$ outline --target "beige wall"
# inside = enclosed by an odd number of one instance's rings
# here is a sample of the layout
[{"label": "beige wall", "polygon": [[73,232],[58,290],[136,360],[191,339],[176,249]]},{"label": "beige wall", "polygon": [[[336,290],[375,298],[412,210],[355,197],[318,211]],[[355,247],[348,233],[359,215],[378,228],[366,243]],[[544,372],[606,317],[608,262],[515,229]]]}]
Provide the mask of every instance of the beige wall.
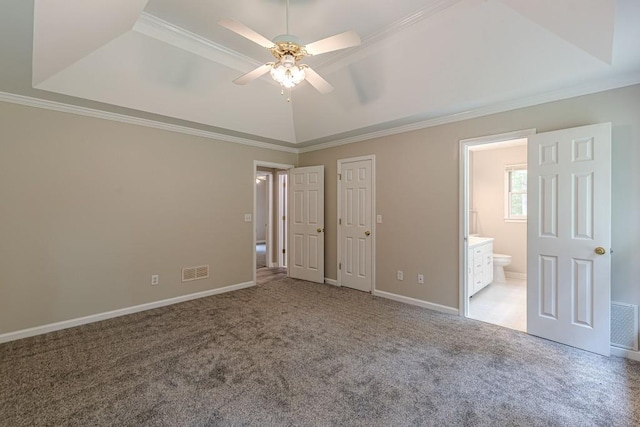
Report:
[{"label": "beige wall", "polygon": [[[0,333],[12,331],[249,281],[253,278],[253,223],[244,223],[244,214],[253,212],[254,160],[290,164],[296,164],[296,155],[137,126],[0,102]],[[181,267],[210,264],[211,278],[187,283],[180,283]],[[151,274],[160,274],[160,285],[150,286]]]},{"label": "beige wall", "polygon": [[[338,159],[376,154],[377,213],[384,216],[383,224],[377,224],[377,289],[458,308],[459,208],[459,140],[532,128],[542,132],[604,122],[613,122],[613,220],[612,299],[625,302],[640,304],[640,264],[636,260],[640,247],[640,165],[640,85],[629,87],[541,105],[377,139],[301,154],[299,160],[300,166],[324,164],[326,168],[326,204],[326,276],[336,279],[336,171]],[[406,280],[399,282],[394,278],[397,269],[404,270]],[[415,284],[416,273],[425,273],[425,285]]]},{"label": "beige wall", "polygon": [[471,206],[475,213],[475,233],[485,236],[494,238],[494,252],[512,256],[512,262],[504,270],[519,273],[526,274],[526,252],[527,226],[526,222],[511,222],[505,221],[504,203],[505,199],[505,165],[527,164],[527,146],[522,146],[476,151],[472,153],[473,160],[469,175],[473,184],[473,202]]}]

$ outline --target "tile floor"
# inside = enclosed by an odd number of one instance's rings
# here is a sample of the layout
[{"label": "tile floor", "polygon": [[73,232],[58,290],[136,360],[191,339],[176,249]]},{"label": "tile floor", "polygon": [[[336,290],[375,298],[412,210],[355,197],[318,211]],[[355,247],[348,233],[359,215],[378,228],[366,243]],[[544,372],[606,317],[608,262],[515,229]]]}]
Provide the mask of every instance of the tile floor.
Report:
[{"label": "tile floor", "polygon": [[526,280],[507,278],[507,283],[492,283],[470,298],[469,309],[469,317],[478,320],[526,332]]}]

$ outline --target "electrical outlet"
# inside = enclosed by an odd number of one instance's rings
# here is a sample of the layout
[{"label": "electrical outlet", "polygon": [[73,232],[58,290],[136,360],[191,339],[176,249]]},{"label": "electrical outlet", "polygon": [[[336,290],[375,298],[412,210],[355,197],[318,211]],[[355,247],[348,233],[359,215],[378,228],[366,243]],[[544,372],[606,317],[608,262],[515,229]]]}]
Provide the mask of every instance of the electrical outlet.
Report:
[{"label": "electrical outlet", "polygon": [[397,273],[397,280],[398,280],[402,281],[403,279],[403,272],[402,270],[398,270]]},{"label": "electrical outlet", "polygon": [[154,286],[159,284],[159,275],[152,275],[151,278],[151,285]]},{"label": "electrical outlet", "polygon": [[418,274],[417,276],[417,280],[418,284],[424,284],[424,275],[422,274]]},{"label": "electrical outlet", "polygon": [[252,220],[252,214],[244,214],[244,221],[247,222],[251,222]]}]

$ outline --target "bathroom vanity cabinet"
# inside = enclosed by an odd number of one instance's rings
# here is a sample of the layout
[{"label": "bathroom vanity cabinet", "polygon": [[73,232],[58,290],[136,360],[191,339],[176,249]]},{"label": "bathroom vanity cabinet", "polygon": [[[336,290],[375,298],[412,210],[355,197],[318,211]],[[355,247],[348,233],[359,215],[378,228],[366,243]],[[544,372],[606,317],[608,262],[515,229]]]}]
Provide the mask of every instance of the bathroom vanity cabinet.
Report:
[{"label": "bathroom vanity cabinet", "polygon": [[479,237],[469,237],[468,254],[468,276],[467,280],[468,290],[468,296],[470,297],[492,282],[493,278],[493,238]]}]

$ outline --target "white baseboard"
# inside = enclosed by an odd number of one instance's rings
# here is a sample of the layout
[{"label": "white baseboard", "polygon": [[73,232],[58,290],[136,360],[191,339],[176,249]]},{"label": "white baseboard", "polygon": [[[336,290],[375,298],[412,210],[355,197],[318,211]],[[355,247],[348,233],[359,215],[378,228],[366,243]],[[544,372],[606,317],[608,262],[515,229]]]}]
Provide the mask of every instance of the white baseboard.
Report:
[{"label": "white baseboard", "polygon": [[631,360],[640,361],[640,352],[632,350],[625,349],[617,347],[611,346],[610,348],[611,354],[612,356],[616,356],[626,358]]},{"label": "white baseboard", "polygon": [[510,278],[512,278],[521,280],[525,280],[528,278],[527,277],[526,273],[513,272],[509,271],[505,271],[505,277]]},{"label": "white baseboard", "polygon": [[253,286],[254,282],[247,282],[195,293],[129,307],[82,317],[54,323],[30,328],[8,333],[0,334],[0,343],[3,343],[65,329],[86,324],[100,321],[157,308],[187,301],[238,290]]},{"label": "white baseboard", "polygon": [[256,240],[256,244],[266,244],[266,240]]},{"label": "white baseboard", "polygon": [[324,283],[335,286],[338,286],[337,280],[324,277]]},{"label": "white baseboard", "polygon": [[383,291],[374,290],[373,295],[376,296],[389,299],[408,304],[430,309],[436,311],[450,314],[459,315],[459,309],[451,307],[425,301],[404,296]]}]

